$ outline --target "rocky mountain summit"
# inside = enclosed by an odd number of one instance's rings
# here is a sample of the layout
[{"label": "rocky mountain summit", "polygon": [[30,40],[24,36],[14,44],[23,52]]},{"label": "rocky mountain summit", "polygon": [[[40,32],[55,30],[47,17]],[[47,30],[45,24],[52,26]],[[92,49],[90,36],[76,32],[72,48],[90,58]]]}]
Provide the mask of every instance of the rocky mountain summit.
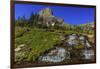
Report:
[{"label": "rocky mountain summit", "polygon": [[35,19],[36,21],[36,23],[41,26],[46,27],[52,27],[56,26],[59,27],[63,27],[64,23],[64,20],[61,18],[59,18],[53,15],[53,11],[49,8],[45,8],[41,10],[35,15],[34,21]]},{"label": "rocky mountain summit", "polygon": [[49,8],[45,8],[43,9],[42,9],[37,13],[41,16],[49,17],[47,16],[52,17],[53,15],[53,13],[51,9]]}]

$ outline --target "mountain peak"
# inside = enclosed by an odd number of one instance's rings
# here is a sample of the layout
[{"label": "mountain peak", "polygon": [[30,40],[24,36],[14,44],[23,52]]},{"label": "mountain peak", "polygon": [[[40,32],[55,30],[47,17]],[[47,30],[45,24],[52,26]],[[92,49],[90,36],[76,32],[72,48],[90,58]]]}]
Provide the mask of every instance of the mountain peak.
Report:
[{"label": "mountain peak", "polygon": [[46,16],[52,16],[53,14],[52,10],[49,8],[45,8],[39,11],[39,15]]}]

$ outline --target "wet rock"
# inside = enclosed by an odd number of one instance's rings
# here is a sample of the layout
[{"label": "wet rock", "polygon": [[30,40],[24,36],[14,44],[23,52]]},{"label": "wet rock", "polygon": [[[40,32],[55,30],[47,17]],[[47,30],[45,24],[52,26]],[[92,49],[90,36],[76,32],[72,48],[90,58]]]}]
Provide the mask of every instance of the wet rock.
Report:
[{"label": "wet rock", "polygon": [[74,46],[78,45],[78,36],[76,34],[72,34],[72,35],[65,36],[65,40],[66,38],[65,42],[66,46]]},{"label": "wet rock", "polygon": [[62,62],[66,57],[66,59],[70,59],[70,53],[63,48],[61,47],[57,47],[51,50],[45,55],[40,56],[39,60],[41,61],[50,62]]},{"label": "wet rock", "polygon": [[89,49],[91,46],[88,40],[86,40],[86,45]]},{"label": "wet rock", "polygon": [[88,48],[92,47],[90,43],[87,38],[89,37],[86,38],[85,36],[80,36],[79,39],[82,45],[83,45],[87,48]]},{"label": "wet rock", "polygon": [[68,38],[70,40],[78,39],[78,36],[75,34],[71,34],[73,35],[69,35]]},{"label": "wet rock", "polygon": [[82,45],[87,48],[88,48],[92,47],[90,43],[87,38],[89,37],[87,37],[82,35],[72,34],[70,35],[65,36],[65,40],[66,39],[64,43],[63,41],[63,45],[66,46],[77,46],[81,44]]},{"label": "wet rock", "polygon": [[55,46],[54,48],[49,50],[45,53],[39,57],[39,61],[48,62],[55,62],[53,63],[57,62],[61,62],[66,61],[67,63],[70,59],[70,61],[73,60],[80,61],[81,60],[94,59],[94,51],[90,42],[89,42],[87,37],[83,35],[73,34],[69,34],[71,35],[67,35],[63,37],[62,35],[61,37],[61,41],[63,41],[59,44],[56,44],[56,48]]},{"label": "wet rock", "polygon": [[84,55],[83,59],[94,59],[94,50],[93,49],[87,50],[89,49],[86,49],[82,51],[82,55]]},{"label": "wet rock", "polygon": [[78,45],[78,41],[76,40],[68,40],[67,45],[70,46],[74,46]]}]

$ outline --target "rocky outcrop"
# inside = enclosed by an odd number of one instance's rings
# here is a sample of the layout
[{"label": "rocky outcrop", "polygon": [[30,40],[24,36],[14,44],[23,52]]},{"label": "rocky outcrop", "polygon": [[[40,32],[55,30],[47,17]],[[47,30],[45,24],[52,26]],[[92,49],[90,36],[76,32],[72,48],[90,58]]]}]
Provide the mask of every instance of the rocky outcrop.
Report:
[{"label": "rocky outcrop", "polygon": [[85,47],[85,48],[89,48],[92,47],[92,46],[88,40],[87,37],[88,39],[88,37],[81,35],[73,34],[71,35],[65,35],[65,42],[63,44],[67,46],[77,46],[81,45]]},{"label": "rocky outcrop", "polygon": [[47,27],[47,28],[56,26],[59,27],[63,27],[64,23],[64,20],[61,18],[57,18],[59,17],[54,16],[52,10],[49,8],[45,8],[41,10],[36,14],[34,19],[36,24],[37,24],[42,27]]},{"label": "rocky outcrop", "polygon": [[81,58],[83,59],[94,59],[95,57],[94,56],[95,54],[93,49],[85,49],[83,50],[82,51],[82,55],[85,56]]},{"label": "rocky outcrop", "polygon": [[39,60],[41,61],[50,62],[61,62],[65,59],[70,59],[70,54],[67,50],[62,47],[57,47],[55,48],[54,48],[48,51],[45,55],[41,56],[40,56]]},{"label": "rocky outcrop", "polygon": [[43,9],[42,9],[38,12],[39,16],[52,17],[53,15],[53,13],[51,9],[49,8],[45,8]]},{"label": "rocky outcrop", "polygon": [[94,57],[95,53],[93,52],[95,52],[93,48],[93,44],[92,46],[91,44],[88,40],[86,36],[75,34],[69,34],[71,35],[66,35],[63,37],[61,38],[63,38],[61,43],[56,45],[56,47],[55,47],[51,49],[50,49],[44,53],[44,54],[39,57],[39,61],[48,62],[53,62],[53,63],[66,61],[67,63],[67,59],[69,61],[73,61],[75,58],[76,61],[81,60],[90,60],[94,59]]}]

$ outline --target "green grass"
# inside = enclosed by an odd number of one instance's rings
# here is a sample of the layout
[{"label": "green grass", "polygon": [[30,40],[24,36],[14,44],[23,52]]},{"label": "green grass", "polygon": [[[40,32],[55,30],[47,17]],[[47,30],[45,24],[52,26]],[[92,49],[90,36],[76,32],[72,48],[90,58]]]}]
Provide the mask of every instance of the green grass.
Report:
[{"label": "green grass", "polygon": [[[24,58],[26,62],[27,61],[36,61],[36,60],[41,54],[42,53],[43,53],[47,50],[54,47],[55,44],[60,43],[61,39],[60,40],[60,36],[63,36],[67,34],[83,34],[86,32],[82,33],[80,29],[80,31],[70,30],[59,30],[61,29],[57,30],[56,28],[54,32],[47,31],[44,29],[40,29],[35,27],[31,28],[25,27],[15,27],[15,47],[16,49],[19,45],[24,44],[28,47],[31,47],[32,49],[32,51],[31,52],[25,51],[24,52],[25,54],[21,56],[22,55],[17,56],[21,58],[17,60],[22,61]],[[79,45],[75,47],[77,48],[75,49],[80,49],[84,47],[80,45]],[[90,33],[93,33],[93,31],[90,31]],[[28,28],[29,31],[27,31]]]},{"label": "green grass", "polygon": [[45,51],[51,48],[58,42],[59,42],[60,38],[60,34],[59,34],[52,32],[45,32],[43,29],[33,28],[30,30],[32,31],[26,32],[25,31],[26,28],[16,28],[16,30],[15,28],[16,32],[15,36],[17,36],[24,32],[25,32],[22,36],[18,37],[15,38],[15,47],[17,47],[22,44],[24,44],[30,47],[32,47],[32,49],[31,53],[29,52],[27,59],[30,60],[32,59],[32,61],[35,61],[38,56]]}]

